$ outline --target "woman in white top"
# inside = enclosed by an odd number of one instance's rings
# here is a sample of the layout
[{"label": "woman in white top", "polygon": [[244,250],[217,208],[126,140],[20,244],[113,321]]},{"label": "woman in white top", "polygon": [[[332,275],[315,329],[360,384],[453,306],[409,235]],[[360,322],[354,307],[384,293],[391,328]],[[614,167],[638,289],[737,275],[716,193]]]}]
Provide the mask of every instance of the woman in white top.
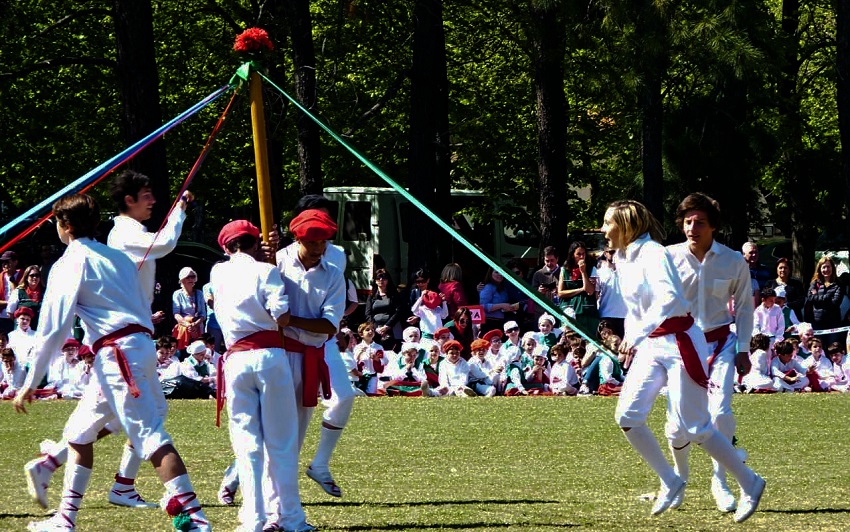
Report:
[{"label": "woman in white top", "polygon": [[617,250],[616,258],[622,291],[628,311],[625,320],[625,335],[619,349],[624,354],[634,351],[634,359],[624,383],[616,411],[616,418],[628,441],[660,477],[661,485],[652,514],[661,514],[677,501],[680,505],[684,483],[664,456],[657,440],[646,424],[647,417],[662,387],[668,387],[668,419],[677,419],[687,430],[689,439],[698,444],[733,474],[743,490],[734,519],[737,523],[744,521],[756,510],[764,488],[764,481],[740,460],[730,442],[712,426],[708,408],[706,362],[709,352],[702,332],[688,313],[681,282],[669,253],[659,242],[666,236],[660,224],[642,203],[630,200],[613,202],[606,211],[602,229],[611,247]]}]

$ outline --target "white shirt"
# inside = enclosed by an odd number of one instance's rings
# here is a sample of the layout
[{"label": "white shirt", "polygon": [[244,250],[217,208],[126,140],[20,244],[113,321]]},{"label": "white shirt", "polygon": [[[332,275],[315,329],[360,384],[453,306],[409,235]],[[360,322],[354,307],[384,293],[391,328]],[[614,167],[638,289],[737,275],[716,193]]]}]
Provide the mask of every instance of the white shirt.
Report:
[{"label": "white shirt", "polygon": [[688,242],[672,245],[667,247],[681,279],[684,297],[697,324],[705,333],[734,322],[729,309],[729,300],[734,295],[735,329],[737,337],[737,352],[748,352],[753,330],[753,299],[748,265],[741,254],[714,240],[701,263],[690,250]]},{"label": "white shirt", "polygon": [[215,264],[211,270],[210,281],[215,298],[216,317],[221,328],[226,346],[230,348],[235,342],[253,333],[278,330],[277,319],[289,310],[289,304],[284,282],[279,271],[273,265],[256,261],[253,257],[243,253],[232,254],[229,261]]},{"label": "white shirt", "polygon": [[[5,271],[0,271],[0,280],[5,289],[4,293],[0,294],[0,300],[3,300],[9,302],[16,291],[14,281],[7,276]],[[3,307],[0,311],[0,318],[6,318],[11,319],[13,315],[13,310],[11,310],[7,307]]]},{"label": "white shirt", "polygon": [[208,361],[204,360],[200,363],[192,356],[190,355],[179,364],[179,374],[196,381],[200,381],[202,378],[197,370],[196,365],[202,365],[207,367],[208,375],[206,376],[214,379],[208,384],[214,389],[215,385],[216,369]]},{"label": "white shirt", "polygon": [[64,253],[56,262],[50,272],[46,293],[43,299],[32,365],[28,374],[25,386],[31,388],[43,378],[52,357],[59,352],[72,331],[75,314],[80,317],[87,341],[95,342],[104,336],[129,325],[137,324],[152,330],[151,314],[146,292],[139,283],[136,267],[124,253],[87,238],[71,240]]},{"label": "white shirt", "polygon": [[[114,226],[107,237],[107,245],[126,254],[138,268],[138,281],[142,286],[148,308],[152,306],[155,284],[156,260],[165,256],[175,248],[181,232],[186,216],[184,210],[176,206],[159,235],[148,232],[146,227],[138,221],[125,215],[119,215],[114,218]],[[147,252],[147,257],[140,270],[138,267]]]},{"label": "white shirt", "polygon": [[[276,256],[278,268],[283,275],[292,315],[303,318],[323,318],[329,321],[335,328],[339,329],[339,323],[344,314],[346,304],[344,271],[345,267],[345,254],[341,249],[329,243],[323,256],[318,264],[306,271],[298,256],[299,244],[296,242],[279,251]],[[286,336],[295,339],[307,346],[320,347],[329,339],[327,334],[309,332],[295,327],[288,326],[283,329]]]},{"label": "white shirt", "polygon": [[415,316],[420,318],[420,322],[419,327],[423,333],[428,333],[432,335],[443,326],[442,320],[448,316],[447,304],[444,300],[440,306],[434,309],[429,308],[423,304],[421,295],[411,308],[411,313]]},{"label": "white shirt", "polygon": [[469,365],[463,358],[459,358],[457,362],[453,365],[446,357],[440,365],[438,379],[440,388],[446,388],[453,389],[458,387],[467,385],[469,376]]},{"label": "white shirt", "polygon": [[498,360],[488,350],[483,361],[478,356],[472,356],[467,362],[469,366],[469,380],[481,380],[488,377],[491,378],[498,375],[499,371],[497,371],[499,364]]},{"label": "white shirt", "polygon": [[803,360],[800,364],[807,371],[811,369],[817,374],[819,378],[824,380],[827,379],[833,370],[833,364],[829,357],[823,351],[820,357],[816,362],[814,355],[811,356]]},{"label": "white shirt", "polygon": [[16,357],[24,366],[31,362],[31,353],[36,341],[36,331],[30,328],[26,331],[16,328],[8,334],[8,338],[7,347],[12,349],[15,353]]},{"label": "white shirt", "polygon": [[750,356],[751,366],[750,375],[758,375],[766,377],[771,377],[770,364],[770,358],[768,353],[764,350],[759,349],[751,352]]},{"label": "white shirt", "polygon": [[791,358],[787,364],[783,364],[778,356],[775,356],[771,362],[771,371],[773,377],[783,377],[788,375],[793,370],[799,375],[803,376],[807,373],[806,369],[802,366],[798,360]]},{"label": "white shirt", "polygon": [[61,391],[75,382],[78,371],[77,367],[81,362],[71,365],[66,360],[64,354],[60,354],[51,365],[48,372],[48,382],[49,386],[54,387]]},{"label": "white shirt", "polygon": [[596,289],[598,293],[598,305],[600,317],[605,318],[624,318],[627,313],[627,308],[620,287],[618,271],[615,268],[607,267],[597,269],[597,280]]},{"label": "white shirt", "polygon": [[566,359],[560,362],[553,364],[550,373],[550,383],[553,390],[557,392],[564,391],[574,391],[579,381],[578,377],[573,367]]},{"label": "white shirt", "polygon": [[628,312],[625,319],[625,335],[624,340],[636,347],[668,318],[686,316],[689,310],[680,278],[671,256],[663,246],[650,238],[649,233],[644,233],[624,249],[617,252],[616,262],[622,291]]},{"label": "white shirt", "polygon": [[16,359],[15,363],[11,370],[7,370],[6,366],[1,364],[2,368],[2,374],[0,374],[0,384],[4,384],[8,387],[4,390],[4,394],[20,389],[25,381],[26,371]]},{"label": "white shirt", "polygon": [[769,309],[764,306],[764,304],[760,304],[754,311],[754,321],[753,334],[759,333],[774,338],[782,338],[784,331],[784,316],[781,309],[775,304]]}]

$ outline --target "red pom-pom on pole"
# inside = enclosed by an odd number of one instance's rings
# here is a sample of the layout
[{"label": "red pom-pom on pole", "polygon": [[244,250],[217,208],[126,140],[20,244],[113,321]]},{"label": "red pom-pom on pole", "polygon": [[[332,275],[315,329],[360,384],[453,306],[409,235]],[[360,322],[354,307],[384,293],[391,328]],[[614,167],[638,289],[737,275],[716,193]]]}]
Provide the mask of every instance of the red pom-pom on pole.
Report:
[{"label": "red pom-pom on pole", "polygon": [[234,45],[234,50],[238,52],[254,52],[264,50],[273,50],[274,46],[266,31],[260,28],[249,28],[237,36]]}]

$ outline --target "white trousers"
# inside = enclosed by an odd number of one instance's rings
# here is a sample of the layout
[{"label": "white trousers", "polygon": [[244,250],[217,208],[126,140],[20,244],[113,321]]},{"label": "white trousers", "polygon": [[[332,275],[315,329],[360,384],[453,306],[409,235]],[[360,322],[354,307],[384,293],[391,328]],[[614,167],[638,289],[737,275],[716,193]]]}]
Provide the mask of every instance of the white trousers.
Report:
[{"label": "white trousers", "polygon": [[[644,425],[661,389],[666,385],[668,392],[668,423],[680,428],[689,442],[702,443],[714,433],[708,409],[708,391],[692,380],[686,371],[674,335],[666,335],[661,337],[644,339],[638,348],[620,394],[616,410],[615,418],[620,428],[630,428]],[[687,332],[693,342],[704,369],[707,373],[706,361],[708,352],[703,332],[693,325]]]},{"label": "white trousers", "polygon": [[288,529],[300,525],[305,519],[298,488],[298,438],[293,380],[288,362],[282,349],[258,349],[230,354],[224,365],[227,392],[227,403],[230,414],[229,430],[243,495],[243,503],[239,513],[242,530],[262,531],[266,516],[266,506],[263,494],[264,463],[269,474],[283,496],[286,520],[283,525]]},{"label": "white trousers", "polygon": [[112,347],[104,347],[96,354],[93,367],[99,385],[87,386],[79,403],[69,418],[62,436],[69,442],[75,444],[87,444],[96,442],[98,433],[111,422],[117,420],[141,458],[147,460],[161,447],[172,442],[164,427],[164,422],[167,405],[156,371],[156,354],[154,344],[146,333],[137,333],[117,340],[118,345],[124,353],[136,384],[141,392],[137,399],[132,396],[124,379],[121,375]]}]

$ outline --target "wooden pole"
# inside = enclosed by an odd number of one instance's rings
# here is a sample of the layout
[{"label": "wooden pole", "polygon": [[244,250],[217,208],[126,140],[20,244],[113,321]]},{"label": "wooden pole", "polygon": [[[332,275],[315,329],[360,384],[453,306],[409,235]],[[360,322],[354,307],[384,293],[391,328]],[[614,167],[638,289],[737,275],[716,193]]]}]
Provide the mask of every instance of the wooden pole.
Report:
[{"label": "wooden pole", "polygon": [[250,75],[249,86],[254,148],[260,213],[261,233],[263,241],[268,242],[268,234],[272,230],[274,223],[271,192],[267,148],[267,142],[261,77],[253,70]]}]

